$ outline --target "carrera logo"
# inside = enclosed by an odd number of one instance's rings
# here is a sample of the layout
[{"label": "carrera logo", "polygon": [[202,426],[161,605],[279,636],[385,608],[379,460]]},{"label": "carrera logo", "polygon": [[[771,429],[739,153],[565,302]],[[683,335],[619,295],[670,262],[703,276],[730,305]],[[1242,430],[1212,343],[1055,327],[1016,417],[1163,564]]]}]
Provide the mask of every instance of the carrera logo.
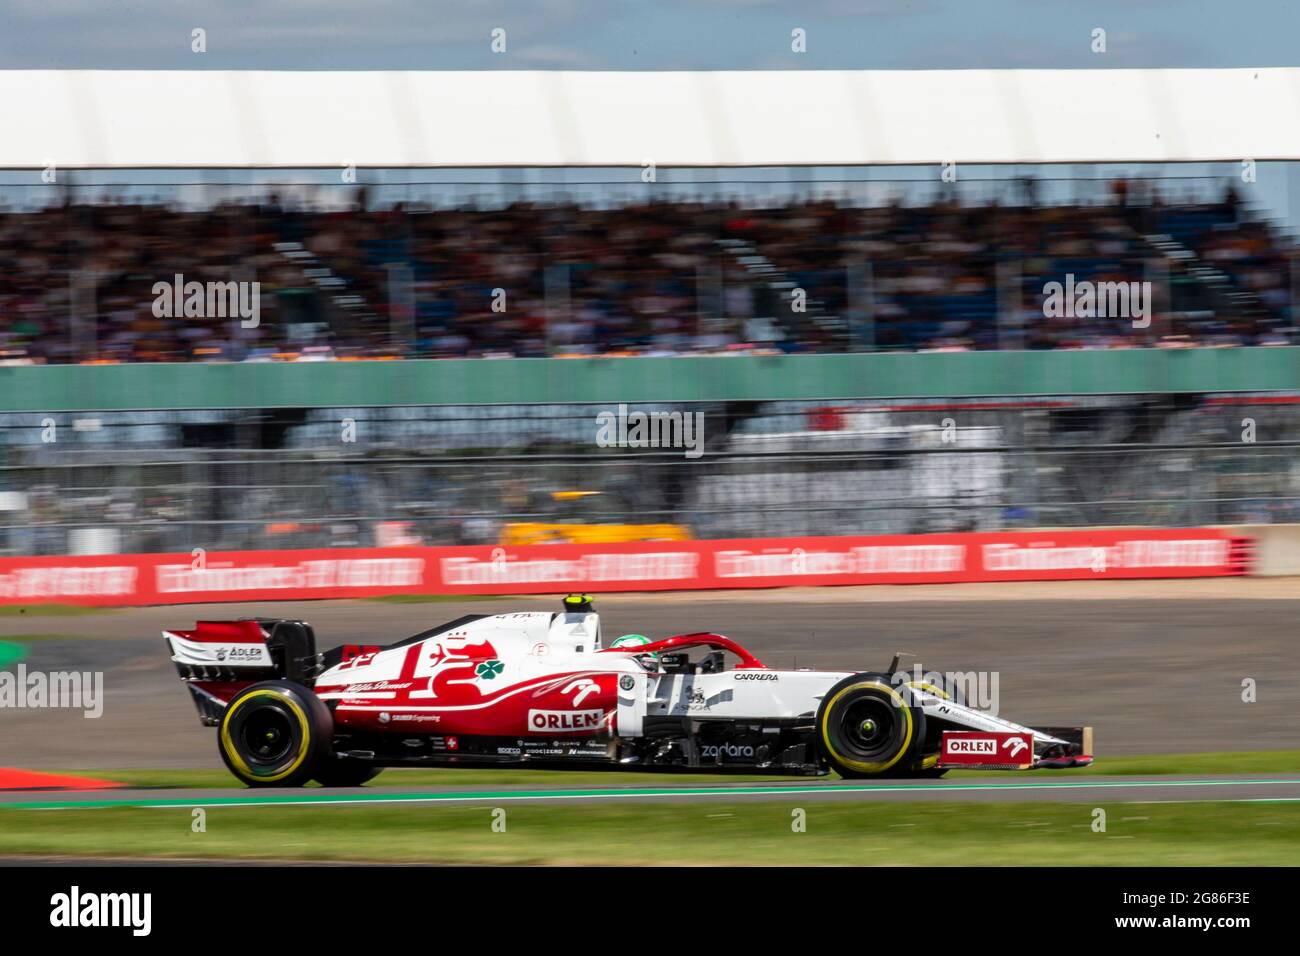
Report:
[{"label": "carrera logo", "polygon": [[996,755],[998,751],[998,745],[995,738],[951,738],[946,741],[948,754],[967,754]]},{"label": "carrera logo", "polygon": [[605,712],[601,710],[566,711],[530,710],[527,718],[529,728],[534,731],[573,730],[590,730],[599,728],[604,724]]},{"label": "carrera logo", "polygon": [[768,672],[736,672],[733,678],[737,681],[775,681],[779,680],[779,675]]}]

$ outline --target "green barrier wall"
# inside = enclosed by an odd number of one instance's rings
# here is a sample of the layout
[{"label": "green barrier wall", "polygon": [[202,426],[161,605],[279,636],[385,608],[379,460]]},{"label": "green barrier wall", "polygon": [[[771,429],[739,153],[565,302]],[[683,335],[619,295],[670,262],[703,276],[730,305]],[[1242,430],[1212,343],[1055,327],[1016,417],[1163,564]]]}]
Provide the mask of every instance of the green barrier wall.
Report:
[{"label": "green barrier wall", "polygon": [[1300,390],[1300,347],[1277,348],[945,353],[880,353],[851,355],[550,360],[543,359],[267,364],[183,364],[98,366],[0,367],[0,411],[51,411],[263,407],[332,407],[473,404],[580,403],[1015,396]]}]

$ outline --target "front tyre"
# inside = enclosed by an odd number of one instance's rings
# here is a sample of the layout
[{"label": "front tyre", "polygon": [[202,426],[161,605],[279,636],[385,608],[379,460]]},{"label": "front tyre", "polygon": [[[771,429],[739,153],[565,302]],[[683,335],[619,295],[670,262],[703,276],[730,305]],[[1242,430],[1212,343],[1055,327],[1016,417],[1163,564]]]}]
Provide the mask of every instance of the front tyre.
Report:
[{"label": "front tyre", "polygon": [[905,774],[917,758],[925,736],[924,713],[912,703],[910,691],[905,687],[895,688],[884,675],[860,674],[845,679],[830,689],[818,710],[816,724],[819,746],[828,764],[842,777],[851,779]]},{"label": "front tyre", "polygon": [[308,688],[290,681],[274,680],[255,684],[239,692],[227,705],[219,726],[218,741],[221,757],[234,776],[250,787],[298,787],[310,780],[328,756],[333,727],[332,717],[324,703]]}]

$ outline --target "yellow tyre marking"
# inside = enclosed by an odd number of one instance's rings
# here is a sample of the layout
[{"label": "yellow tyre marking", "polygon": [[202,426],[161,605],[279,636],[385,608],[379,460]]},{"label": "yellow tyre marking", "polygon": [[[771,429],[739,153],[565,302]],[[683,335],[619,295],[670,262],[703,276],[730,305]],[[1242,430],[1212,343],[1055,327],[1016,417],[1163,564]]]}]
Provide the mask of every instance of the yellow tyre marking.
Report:
[{"label": "yellow tyre marking", "polygon": [[[910,709],[900,695],[892,688],[877,681],[864,681],[844,688],[832,698],[823,711],[822,726],[822,737],[827,750],[838,762],[851,769],[866,773],[879,773],[889,769],[895,765],[908,750],[913,736],[914,724]],[[895,756],[887,761],[868,762],[858,761],[843,757],[836,752],[830,740],[828,720],[836,702],[848,692],[865,687],[879,688],[892,697],[906,718],[906,734],[902,745]]]},{"label": "yellow tyre marking", "polygon": [[[310,725],[305,714],[296,702],[281,692],[269,688],[250,693],[228,708],[221,724],[221,742],[223,750],[240,771],[250,779],[273,782],[286,778],[299,768],[305,760],[310,748],[311,738]],[[260,697],[271,697],[287,705],[298,718],[302,732],[302,740],[296,757],[287,769],[279,773],[271,775],[260,775],[250,769],[235,748],[229,732],[229,727],[232,716],[245,702]]]},{"label": "yellow tyre marking", "polygon": [[908,683],[908,686],[920,689],[947,700],[952,700],[952,695],[945,690],[927,682],[913,681]]}]

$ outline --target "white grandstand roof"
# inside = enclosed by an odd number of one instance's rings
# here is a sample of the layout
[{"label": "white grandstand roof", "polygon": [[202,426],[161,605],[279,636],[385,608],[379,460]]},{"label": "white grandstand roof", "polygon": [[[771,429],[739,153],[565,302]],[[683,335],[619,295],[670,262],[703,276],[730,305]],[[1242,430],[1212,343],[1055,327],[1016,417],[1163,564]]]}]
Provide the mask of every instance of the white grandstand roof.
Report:
[{"label": "white grandstand roof", "polygon": [[669,72],[418,72],[0,71],[0,169],[111,167],[196,168],[376,166],[381,167],[634,166],[745,166],[970,163],[1148,162],[1300,159],[1300,68],[1211,70],[1068,70]]}]

